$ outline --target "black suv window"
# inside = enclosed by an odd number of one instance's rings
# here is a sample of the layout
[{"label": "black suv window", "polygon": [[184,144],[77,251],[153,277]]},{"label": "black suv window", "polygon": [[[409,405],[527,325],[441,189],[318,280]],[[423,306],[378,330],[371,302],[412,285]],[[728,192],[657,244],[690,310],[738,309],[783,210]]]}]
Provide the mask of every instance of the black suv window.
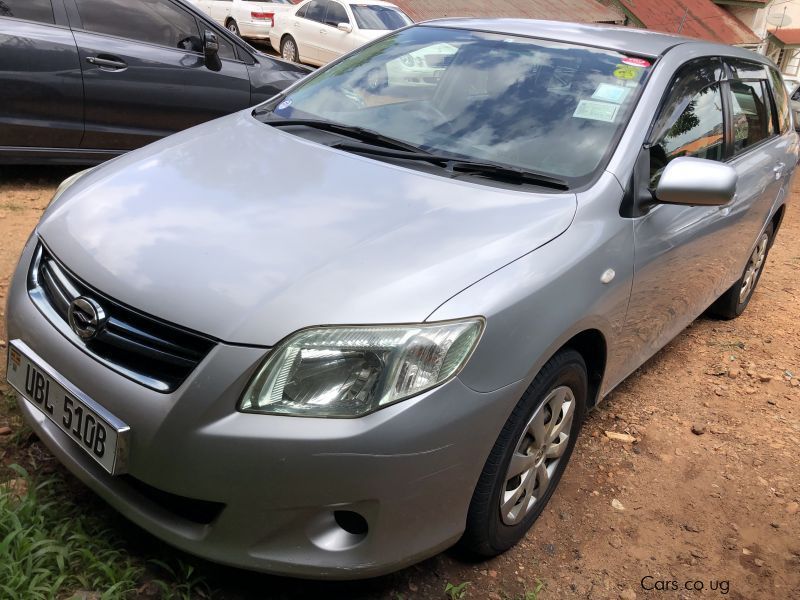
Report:
[{"label": "black suv window", "polygon": [[51,24],[55,23],[51,0],[0,0],[0,17],[9,17],[22,19]]},{"label": "black suv window", "polygon": [[76,0],[84,30],[97,33],[127,38],[172,48],[195,51],[201,51],[202,47],[197,22],[191,14],[166,0]]},{"label": "black suv window", "polygon": [[682,156],[690,156],[720,161],[724,159],[724,143],[725,133],[721,86],[722,65],[718,59],[702,59],[688,64],[680,70],[673,81],[651,135],[650,154],[650,178],[653,185],[670,160]]},{"label": "black suv window", "polygon": [[330,1],[328,4],[327,15],[325,19],[325,23],[330,26],[337,27],[339,23],[350,23],[345,8],[339,2]]}]

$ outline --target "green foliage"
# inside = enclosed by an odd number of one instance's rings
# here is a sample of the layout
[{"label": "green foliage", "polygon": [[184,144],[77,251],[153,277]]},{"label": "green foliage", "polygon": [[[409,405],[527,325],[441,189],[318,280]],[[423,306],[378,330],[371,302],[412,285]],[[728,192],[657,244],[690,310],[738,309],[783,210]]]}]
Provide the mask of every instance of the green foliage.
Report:
[{"label": "green foliage", "polygon": [[102,600],[122,598],[132,594],[143,570],[132,562],[120,548],[112,533],[105,529],[101,521],[81,512],[79,508],[64,498],[62,482],[54,477],[35,484],[21,467],[13,467],[18,476],[16,488],[7,484],[0,486],[0,598],[50,599],[75,590],[102,590]]},{"label": "green foliage", "polygon": [[538,600],[539,593],[541,592],[544,587],[544,583],[540,580],[537,579],[535,587],[531,590],[527,590],[520,596],[521,600]]},{"label": "green foliage", "polygon": [[460,600],[465,597],[467,588],[472,582],[463,582],[457,585],[448,582],[446,586],[444,591],[447,596],[452,600]]},{"label": "green foliage", "polygon": [[191,600],[195,598],[208,598],[212,597],[212,592],[202,576],[195,573],[193,566],[177,559],[173,567],[161,560],[151,559],[150,563],[157,566],[167,574],[170,581],[165,581],[158,579],[152,582],[160,591],[160,600]]},{"label": "green foliage", "polygon": [[100,505],[97,512],[89,511],[75,502],[63,480],[57,475],[35,482],[22,467],[11,466],[16,476],[14,484],[0,482],[0,597],[30,600],[68,598],[76,592],[88,592],[89,597],[99,596],[101,600],[132,599],[139,596],[138,592],[143,584],[158,594],[161,600],[186,600],[210,598],[212,593],[204,578],[196,573],[193,566],[178,559],[148,561],[150,569],[140,560],[128,553],[115,533],[107,528],[107,514]]}]

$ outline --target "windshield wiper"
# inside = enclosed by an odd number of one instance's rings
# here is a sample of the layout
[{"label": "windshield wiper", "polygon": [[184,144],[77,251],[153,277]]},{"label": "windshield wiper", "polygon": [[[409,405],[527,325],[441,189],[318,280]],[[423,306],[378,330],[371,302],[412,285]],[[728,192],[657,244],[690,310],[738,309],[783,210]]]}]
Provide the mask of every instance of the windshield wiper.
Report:
[{"label": "windshield wiper", "polygon": [[303,126],[348,136],[369,144],[377,144],[381,146],[415,153],[421,150],[415,146],[361,127],[314,119],[291,119],[267,120],[263,122],[274,127]]},{"label": "windshield wiper", "polygon": [[407,150],[395,150],[376,147],[365,144],[342,142],[331,146],[335,148],[353,152],[406,160],[413,160],[426,162],[440,166],[454,176],[463,175],[475,175],[494,180],[512,183],[529,183],[560,190],[569,190],[568,181],[547,175],[494,162],[472,160],[456,156],[429,152],[421,149]]}]

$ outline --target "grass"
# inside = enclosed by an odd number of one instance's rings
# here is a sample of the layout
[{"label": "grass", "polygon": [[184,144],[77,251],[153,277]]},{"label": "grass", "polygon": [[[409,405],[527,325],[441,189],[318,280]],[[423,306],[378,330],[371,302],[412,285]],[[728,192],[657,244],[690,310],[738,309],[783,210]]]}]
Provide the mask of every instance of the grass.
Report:
[{"label": "grass", "polygon": [[465,596],[467,591],[467,587],[472,583],[467,581],[459,584],[455,585],[449,582],[447,583],[444,591],[447,596],[452,600],[462,600]]},{"label": "grass", "polygon": [[211,597],[212,592],[202,576],[196,573],[194,567],[178,559],[144,561],[129,553],[115,533],[107,527],[108,520],[102,512],[96,515],[75,502],[64,481],[58,473],[39,480],[31,478],[23,467],[11,466],[13,478],[0,485],[0,598],[23,598],[27,600],[70,598],[78,592],[105,600],[138,598],[144,588],[150,591],[148,595],[165,600],[186,600]]},{"label": "grass", "polygon": [[[103,503],[91,497],[78,497],[61,467],[42,464],[38,452],[31,451],[30,441],[31,431],[23,422],[18,411],[14,394],[0,386],[0,417],[11,425],[13,433],[0,444],[0,473],[0,599],[9,598],[31,600],[45,599],[96,598],[107,600],[147,597],[163,600],[187,600],[209,598],[214,594],[203,576],[178,554],[159,544],[155,553],[151,545],[142,552],[131,552],[124,531],[121,537],[113,528],[118,520]],[[2,465],[9,460],[23,463],[28,470],[16,464],[7,468]]]},{"label": "grass", "polygon": [[133,595],[144,570],[127,557],[112,533],[104,528],[102,522],[81,512],[78,506],[63,499],[63,481],[54,476],[36,484],[21,467],[13,467],[17,473],[16,486],[6,484],[0,487],[0,596],[11,598],[42,599],[56,598],[67,592],[80,590],[100,591],[102,599],[123,598]]}]

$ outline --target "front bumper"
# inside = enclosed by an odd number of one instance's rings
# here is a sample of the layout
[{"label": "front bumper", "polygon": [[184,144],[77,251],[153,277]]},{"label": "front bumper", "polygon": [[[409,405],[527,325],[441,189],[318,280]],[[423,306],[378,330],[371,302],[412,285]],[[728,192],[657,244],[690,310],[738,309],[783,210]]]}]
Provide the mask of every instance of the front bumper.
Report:
[{"label": "front bumper", "polygon": [[[219,343],[178,390],[168,395],[152,391],[102,366],[65,338],[41,315],[28,296],[25,281],[34,246],[28,243],[10,289],[7,314],[9,339],[21,338],[59,373],[130,426],[129,476],[111,477],[72,441],[23,400],[19,402],[26,420],[63,464],[125,516],[170,544],[213,561],[251,569],[304,577],[349,579],[379,575],[423,559],[453,544],[462,534],[472,491],[496,436],[523,390],[519,383],[488,394],[477,393],[455,379],[437,389],[359,419],[315,419],[244,414],[234,411],[240,394],[266,350]],[[350,535],[334,520],[333,511],[353,511],[362,516],[369,526],[366,535]],[[220,508],[207,519],[198,518],[193,508],[199,503]]]}]

